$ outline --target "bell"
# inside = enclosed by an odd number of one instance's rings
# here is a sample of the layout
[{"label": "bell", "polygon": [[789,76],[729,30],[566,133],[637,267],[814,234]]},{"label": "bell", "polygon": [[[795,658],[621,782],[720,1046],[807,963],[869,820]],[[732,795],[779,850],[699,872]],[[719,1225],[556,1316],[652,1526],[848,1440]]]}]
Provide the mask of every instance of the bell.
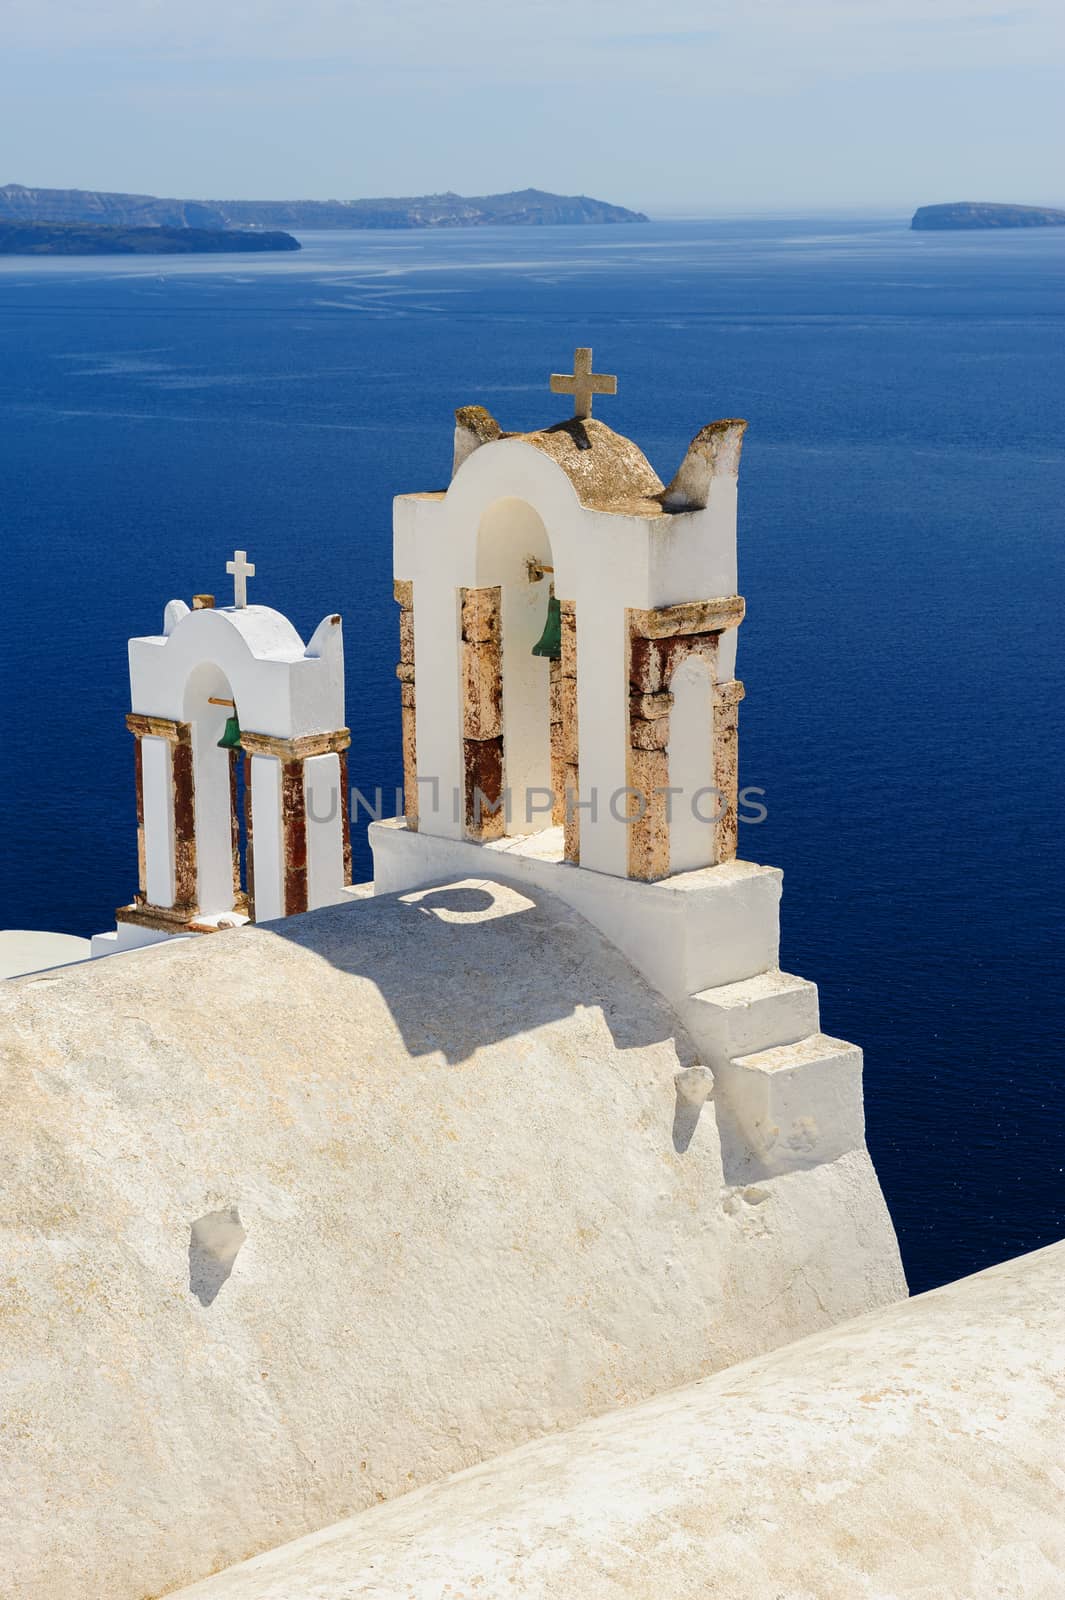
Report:
[{"label": "bell", "polygon": [[560,602],[553,594],[549,599],[547,616],[543,632],[539,640],[532,648],[532,656],[561,659],[561,609]]},{"label": "bell", "polygon": [[234,714],[227,717],[224,731],[218,743],[218,748],[231,751],[241,749],[241,737],[238,717]]}]

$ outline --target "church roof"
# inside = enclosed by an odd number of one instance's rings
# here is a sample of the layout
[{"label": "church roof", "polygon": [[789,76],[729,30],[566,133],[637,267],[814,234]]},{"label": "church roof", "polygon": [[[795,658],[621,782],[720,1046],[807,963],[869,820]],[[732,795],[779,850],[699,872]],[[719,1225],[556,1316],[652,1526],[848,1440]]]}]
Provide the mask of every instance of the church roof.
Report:
[{"label": "church roof", "polygon": [[860,1203],[870,1171],[864,1151],[748,1190],[726,1183],[714,1101],[683,1123],[676,1074],[694,1061],[678,1017],[603,937],[554,896],[477,878],[166,944],[0,985],[0,1151],[7,1222],[0,1234],[0,1412],[20,1422],[0,1444],[0,1537],[6,1584],[26,1600],[142,1600],[593,1414],[658,1392],[884,1299],[885,1273],[868,1240],[882,1224]]},{"label": "church roof", "polygon": [[597,509],[646,516],[663,514],[663,507],[659,498],[665,486],[637,444],[594,417],[583,419],[572,418],[540,430],[502,436],[521,438],[553,459],[570,478],[582,504]]},{"label": "church roof", "polygon": [[544,428],[523,432],[506,432],[484,406],[468,405],[457,409],[453,476],[468,457],[480,448],[514,440],[525,442],[551,458],[570,478],[581,504],[591,509],[648,518],[705,507],[712,478],[721,471],[736,476],[745,423],[742,419],[724,418],[704,426],[693,438],[674,478],[666,486],[636,443],[592,416],[571,418]]},{"label": "church roof", "polygon": [[386,1595],[490,1595],[493,1600],[686,1600],[695,1595],[764,1600],[770,1596],[854,1600],[859,1596],[1048,1600],[1065,1592],[1060,1480],[1062,1338],[1059,1300],[1065,1245],[1060,1244],[793,1344],[662,1397],[557,1434],[204,1581],[172,1600],[367,1600]]}]

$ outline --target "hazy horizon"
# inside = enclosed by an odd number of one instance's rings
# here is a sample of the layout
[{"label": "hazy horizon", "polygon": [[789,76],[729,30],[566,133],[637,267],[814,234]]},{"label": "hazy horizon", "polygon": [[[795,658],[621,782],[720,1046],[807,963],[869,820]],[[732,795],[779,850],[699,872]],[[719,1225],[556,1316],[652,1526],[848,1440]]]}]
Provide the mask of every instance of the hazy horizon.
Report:
[{"label": "hazy horizon", "polygon": [[187,0],[179,12],[137,0],[56,0],[45,12],[32,0],[8,0],[0,78],[0,138],[8,152],[3,182],[206,198],[349,198],[441,192],[481,194],[532,186],[567,194],[581,192],[659,214],[745,214],[839,210],[903,212],[922,204],[971,198],[1050,206],[1062,200],[1060,74],[1065,51],[1065,11],[1046,0],[1005,7],[1000,0],[958,0],[936,13],[914,0],[756,0],[741,9],[713,0],[663,0],[649,29],[645,0],[542,0],[518,11],[475,0],[444,9],[425,0],[403,0],[391,9],[308,0],[297,10],[276,0],[255,0],[238,14],[202,0]]}]

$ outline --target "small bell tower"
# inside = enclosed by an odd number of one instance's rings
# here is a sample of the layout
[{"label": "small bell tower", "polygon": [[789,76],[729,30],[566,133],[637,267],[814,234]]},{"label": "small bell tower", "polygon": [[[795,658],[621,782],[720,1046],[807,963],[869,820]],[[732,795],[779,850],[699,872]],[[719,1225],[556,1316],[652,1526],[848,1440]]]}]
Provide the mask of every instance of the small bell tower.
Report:
[{"label": "small bell tower", "polygon": [[93,939],[93,954],[104,955],[178,934],[205,933],[251,921],[267,921],[343,900],[352,877],[347,762],[350,733],[344,724],[342,623],[339,614],[325,617],[306,646],[288,619],[270,607],[247,604],[247,582],[256,570],[239,550],[226,568],[234,579],[234,604],[219,608],[210,594],[168,602],[161,634],[129,641],[132,710],[125,720],[134,740],[139,881],[135,897],[116,911],[117,930]]}]

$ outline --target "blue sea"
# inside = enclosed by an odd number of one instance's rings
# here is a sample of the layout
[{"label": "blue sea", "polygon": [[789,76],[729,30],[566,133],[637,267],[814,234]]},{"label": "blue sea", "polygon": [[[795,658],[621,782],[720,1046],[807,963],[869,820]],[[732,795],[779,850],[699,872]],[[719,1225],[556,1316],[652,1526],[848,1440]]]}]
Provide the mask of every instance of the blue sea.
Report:
[{"label": "blue sea", "polygon": [[[750,419],[741,472],[740,581],[749,609],[740,637],[742,783],[765,789],[766,822],[741,829],[741,854],[785,869],[783,965],[820,983],[824,1028],[865,1046],[868,1136],[916,1292],[1063,1235],[1062,794],[1065,231],[913,235],[904,218],[798,218],[515,231],[306,235],[299,256],[0,261],[0,531],[4,552],[2,925],[92,933],[136,887],[131,739],[125,729],[127,636],[159,630],[166,600],[204,590],[227,595],[226,560],[237,545],[257,564],[250,598],[284,609],[307,636],[327,610],[344,612],[353,779],[365,792],[400,781],[397,622],[391,594],[391,496],[447,484],[455,405],[481,401],[510,429],[541,425],[565,413],[546,383],[586,343],[620,388],[596,413],[641,444],[666,479],[701,424],[727,414]],[[369,853],[359,835],[358,876],[370,876]]]}]

